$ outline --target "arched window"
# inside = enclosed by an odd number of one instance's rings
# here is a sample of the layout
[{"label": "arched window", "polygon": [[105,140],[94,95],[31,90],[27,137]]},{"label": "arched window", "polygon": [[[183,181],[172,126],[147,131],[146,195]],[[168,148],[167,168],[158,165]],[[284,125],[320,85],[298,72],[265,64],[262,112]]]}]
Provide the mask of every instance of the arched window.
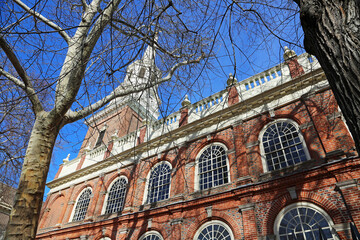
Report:
[{"label": "arched window", "polygon": [[171,167],[169,163],[167,162],[162,162],[154,166],[150,174],[150,176],[148,182],[148,188],[147,203],[151,203],[163,200],[169,198],[170,189],[171,175]]},{"label": "arched window", "polygon": [[139,240],[163,240],[163,238],[160,233],[159,233],[156,231],[150,231],[148,232],[147,232],[140,237]]},{"label": "arched window", "polygon": [[233,240],[234,238],[233,234],[229,226],[222,222],[217,220],[215,220],[206,223],[202,225],[196,233],[194,237],[194,240]]},{"label": "arched window", "polygon": [[325,211],[313,204],[305,202],[298,202],[300,203],[295,203],[288,206],[281,211],[280,212],[275,220],[274,231],[278,238],[276,239],[285,240],[296,239],[292,236],[294,236],[298,239],[309,239],[320,240],[319,232],[319,228],[321,228],[326,240],[334,240],[338,238],[332,232],[332,227],[333,223],[331,219]]},{"label": "arched window", "polygon": [[80,221],[84,219],[87,212],[92,192],[90,188],[86,188],[80,195],[76,203],[76,206],[74,210],[73,215],[72,221]]},{"label": "arched window", "polygon": [[114,181],[111,186],[107,196],[105,214],[120,212],[124,209],[123,208],[125,200],[127,188],[127,180],[125,177],[121,177]]},{"label": "arched window", "polygon": [[265,169],[269,171],[280,169],[308,160],[308,154],[306,146],[302,136],[295,122],[288,120],[278,120],[269,124],[264,128],[263,133],[261,138],[263,157],[264,155]]},{"label": "arched window", "polygon": [[221,144],[217,143],[206,147],[202,152],[201,151],[197,160],[196,170],[198,174],[198,180],[196,181],[199,185],[194,188],[202,190],[218,186],[224,184],[229,183],[229,171],[227,155],[225,146]]}]

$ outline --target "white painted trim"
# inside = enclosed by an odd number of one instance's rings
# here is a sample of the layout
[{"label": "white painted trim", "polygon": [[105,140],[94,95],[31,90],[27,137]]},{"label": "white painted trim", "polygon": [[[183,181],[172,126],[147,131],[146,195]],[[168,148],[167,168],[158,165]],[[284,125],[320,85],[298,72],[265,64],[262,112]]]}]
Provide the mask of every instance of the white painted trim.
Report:
[{"label": "white painted trim", "polygon": [[278,122],[288,122],[292,124],[293,124],[297,131],[301,142],[303,146],[304,151],[307,159],[308,160],[310,159],[310,155],[304,138],[302,134],[298,124],[293,120],[288,118],[281,118],[270,122],[263,127],[259,134],[260,149],[260,153],[263,167],[264,173],[269,172],[268,167],[266,161],[264,149],[263,144],[263,136],[268,127]]},{"label": "white painted trim", "polygon": [[232,231],[230,227],[225,223],[221,221],[217,220],[211,220],[213,221],[209,221],[200,226],[200,227],[196,232],[194,237],[193,240],[197,240],[202,230],[211,225],[215,224],[220,225],[226,229],[229,233],[231,238],[231,240],[233,240],[235,239]]},{"label": "white painted trim", "polygon": [[[200,152],[197,155],[195,161],[195,165],[194,184],[194,190],[195,192],[200,191],[199,180],[199,159],[201,155],[204,151],[210,147],[215,145],[223,147],[225,151],[227,168],[228,170],[228,179],[229,183],[231,183],[230,172],[230,167],[228,154],[228,148],[223,143],[217,142],[213,142],[215,143],[211,143],[202,148]],[[223,185],[218,185],[219,186],[214,186],[211,188],[206,189],[206,190],[218,187]],[[226,183],[222,184],[225,185],[223,184],[228,184]]]},{"label": "white painted trim", "polygon": [[162,161],[160,162],[159,162],[153,166],[147,175],[146,180],[145,188],[144,191],[144,195],[143,199],[142,204],[147,204],[148,202],[148,190],[150,178],[150,176],[153,170],[158,166],[164,163],[168,165],[170,168],[170,180],[169,193],[169,197],[170,199],[171,187],[172,175],[171,177],[172,169],[172,165],[167,161]]},{"label": "white painted trim", "polygon": [[116,181],[122,178],[126,180],[126,189],[124,203],[125,206],[125,202],[128,191],[128,178],[124,175],[122,175],[118,177],[113,180],[109,186],[106,192],[106,194],[103,204],[101,213],[102,215],[105,214],[106,209],[107,205],[107,203],[110,191],[112,187]]},{"label": "white painted trim", "polygon": [[[90,201],[88,207],[89,209],[89,205],[90,207],[93,192],[91,187],[87,187],[83,189],[78,195],[76,199],[75,204],[73,204],[73,208],[69,219],[69,223],[70,221],[71,223],[74,216],[75,210],[79,199],[82,194],[85,190],[89,189],[91,190]],[[85,216],[86,218],[86,214],[87,214],[86,212]]]},{"label": "white painted trim", "polygon": [[150,235],[154,235],[158,236],[161,240],[165,240],[164,239],[160,233],[156,231],[152,230],[153,231],[149,231],[143,234],[139,239],[140,240],[142,240],[146,237]]},{"label": "white painted trim", "polygon": [[282,209],[278,214],[275,220],[273,228],[275,236],[276,236],[276,240],[279,240],[279,232],[278,232],[281,220],[285,215],[287,213],[291,210],[298,207],[303,207],[312,209],[320,213],[325,219],[329,224],[331,233],[332,233],[333,237],[334,240],[338,240],[338,237],[334,233],[335,229],[334,228],[334,224],[330,216],[323,209],[312,203],[308,202],[297,202],[289,205]]}]

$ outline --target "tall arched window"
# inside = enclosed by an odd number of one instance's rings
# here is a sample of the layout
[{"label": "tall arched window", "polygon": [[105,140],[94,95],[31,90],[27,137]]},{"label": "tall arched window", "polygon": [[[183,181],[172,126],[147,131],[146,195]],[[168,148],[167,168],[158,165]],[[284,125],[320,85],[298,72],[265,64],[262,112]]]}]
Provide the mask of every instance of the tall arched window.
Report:
[{"label": "tall arched window", "polygon": [[140,237],[139,240],[163,240],[163,238],[160,233],[159,233],[156,231],[150,231],[148,232],[147,232]]},{"label": "tall arched window", "polygon": [[170,189],[171,175],[171,167],[169,163],[167,162],[162,162],[158,164],[152,169],[152,170],[149,177],[148,184],[148,188],[147,203],[151,203],[163,200],[169,198]]},{"label": "tall arched window", "polygon": [[276,239],[285,240],[295,239],[294,236],[298,239],[309,239],[320,240],[319,229],[321,228],[326,240],[333,240],[337,239],[335,234],[333,234],[332,229],[333,222],[326,212],[320,208],[313,204],[305,202],[299,202],[290,205],[283,209],[278,215],[275,221],[274,231],[278,238]]},{"label": "tall arched window", "polygon": [[74,210],[73,215],[72,221],[80,221],[84,219],[87,212],[92,192],[90,188],[86,188],[80,195],[76,203],[76,206]]},{"label": "tall arched window", "polygon": [[121,177],[114,181],[110,187],[110,189],[107,196],[106,203],[106,208],[104,213],[106,214],[120,212],[124,209],[123,208],[125,200],[127,188],[127,180],[125,177]]},{"label": "tall arched window", "polygon": [[217,220],[213,220],[202,225],[196,233],[194,237],[194,240],[233,240],[234,238],[233,234],[229,226],[226,224],[222,222]]},{"label": "tall arched window", "polygon": [[202,190],[218,186],[224,184],[229,183],[229,171],[227,155],[225,146],[221,144],[217,143],[206,147],[199,155],[196,167],[198,175],[198,186],[196,189]]},{"label": "tall arched window", "polygon": [[300,132],[295,122],[288,120],[278,120],[269,124],[264,128],[263,133],[261,137],[262,146],[262,150],[265,162],[264,167],[269,171],[280,169],[308,160],[308,154],[307,150],[306,145]]}]

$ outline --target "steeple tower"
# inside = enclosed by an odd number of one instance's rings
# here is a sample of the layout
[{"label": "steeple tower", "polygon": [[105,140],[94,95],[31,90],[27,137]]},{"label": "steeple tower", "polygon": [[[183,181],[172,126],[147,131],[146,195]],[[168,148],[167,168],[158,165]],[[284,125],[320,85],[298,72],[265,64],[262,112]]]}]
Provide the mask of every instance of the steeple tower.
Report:
[{"label": "steeple tower", "polygon": [[[161,77],[161,71],[157,68],[155,64],[155,60],[156,52],[154,47],[149,45],[146,49],[141,59],[134,62],[128,66],[127,70],[127,74],[124,81],[124,85],[136,86],[140,85],[151,86],[157,79]],[[159,118],[159,108],[160,100],[157,93],[157,86],[153,86],[143,91],[138,93],[132,94],[130,101],[134,104],[139,106],[139,114],[145,118],[149,120],[153,120]]]}]

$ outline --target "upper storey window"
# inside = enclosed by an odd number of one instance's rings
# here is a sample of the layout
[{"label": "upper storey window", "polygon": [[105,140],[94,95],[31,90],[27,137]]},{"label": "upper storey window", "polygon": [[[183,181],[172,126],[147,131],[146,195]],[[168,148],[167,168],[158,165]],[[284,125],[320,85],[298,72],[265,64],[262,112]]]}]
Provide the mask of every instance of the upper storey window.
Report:
[{"label": "upper storey window", "polygon": [[262,143],[263,151],[267,170],[270,171],[284,168],[308,160],[308,155],[305,143],[301,134],[297,126],[293,121],[289,120],[278,120],[265,127],[265,131],[264,131],[261,139]]},{"label": "upper storey window", "polygon": [[80,195],[80,196],[77,201],[73,216],[72,221],[80,221],[84,219],[87,212],[92,192],[90,188],[86,188]]},{"label": "upper storey window", "polygon": [[228,161],[225,147],[221,144],[212,144],[203,150],[198,159],[197,167],[198,171],[198,177],[199,189],[202,190],[218,186],[224,184],[229,183],[229,172]]},{"label": "upper storey window", "polygon": [[105,214],[120,212],[124,209],[123,208],[125,200],[127,187],[127,181],[125,177],[121,177],[113,182],[107,197]]},{"label": "upper storey window", "polygon": [[167,162],[162,162],[155,166],[151,172],[148,183],[148,192],[147,203],[151,203],[155,202],[169,198],[170,187],[171,175],[171,167],[169,163]]},{"label": "upper storey window", "polygon": [[141,67],[141,68],[138,75],[140,78],[144,78],[145,74],[145,70],[146,71],[144,67]]},{"label": "upper storey window", "polygon": [[101,130],[103,131],[100,131],[97,141],[95,145],[95,149],[96,148],[100,146],[102,145],[100,144],[102,144],[105,133],[106,130]]}]

